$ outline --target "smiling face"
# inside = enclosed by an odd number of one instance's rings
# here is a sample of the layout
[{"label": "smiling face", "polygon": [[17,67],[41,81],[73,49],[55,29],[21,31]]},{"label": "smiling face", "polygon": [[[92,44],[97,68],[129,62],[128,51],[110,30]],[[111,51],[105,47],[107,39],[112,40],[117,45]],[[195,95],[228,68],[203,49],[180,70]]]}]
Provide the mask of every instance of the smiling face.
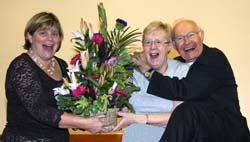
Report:
[{"label": "smiling face", "polygon": [[42,26],[42,27],[36,30],[32,35],[28,33],[27,34],[27,38],[31,44],[31,49],[34,55],[42,60],[47,61],[45,60],[50,60],[54,55],[58,49],[60,44],[60,37],[57,28],[48,26]]},{"label": "smiling face", "polygon": [[157,30],[155,31],[147,32],[144,36],[143,46],[146,59],[148,63],[153,69],[162,73],[163,73],[166,71],[167,67],[167,56],[172,47],[172,45],[169,39],[168,40],[169,35],[163,30]]},{"label": "smiling face", "polygon": [[[28,50],[32,47],[31,43],[32,45],[31,41],[33,41],[31,37],[35,38],[36,35],[34,34],[38,34],[39,31],[41,31],[40,35],[42,36],[40,37],[45,37],[45,33],[47,33],[50,31],[53,35],[53,32],[57,30],[58,35],[60,39],[59,47],[57,51],[58,51],[61,45],[61,43],[63,39],[63,31],[61,25],[57,16],[52,13],[48,12],[41,12],[36,14],[27,22],[24,33],[25,40],[24,49]],[[44,35],[43,34],[44,32]]]},{"label": "smiling face", "polygon": [[181,21],[175,25],[173,32],[174,32],[175,45],[177,50],[182,57],[183,58],[188,62],[193,60],[200,56],[203,50],[203,44],[202,46],[204,35],[203,31],[198,27],[196,23],[190,20],[183,20],[185,21]]}]

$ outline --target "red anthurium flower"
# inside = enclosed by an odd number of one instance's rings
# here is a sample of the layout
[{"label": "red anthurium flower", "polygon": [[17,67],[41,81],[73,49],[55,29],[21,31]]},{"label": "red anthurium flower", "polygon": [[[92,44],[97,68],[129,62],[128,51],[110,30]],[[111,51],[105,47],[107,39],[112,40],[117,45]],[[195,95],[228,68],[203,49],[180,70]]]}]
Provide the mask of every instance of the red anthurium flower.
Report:
[{"label": "red anthurium flower", "polygon": [[123,96],[128,96],[128,93],[121,89],[117,87],[116,86],[115,93],[119,94]]},{"label": "red anthurium flower", "polygon": [[75,65],[77,61],[78,59],[79,61],[80,55],[81,54],[77,54],[71,59],[70,63],[71,65]]},{"label": "red anthurium flower", "polygon": [[104,40],[104,37],[100,34],[102,33],[95,33],[93,36],[92,41],[98,45],[99,47],[101,45]]},{"label": "red anthurium flower", "polygon": [[77,88],[72,91],[73,96],[76,97],[80,97],[80,96],[85,94],[86,90],[86,86],[84,85],[79,85]]}]

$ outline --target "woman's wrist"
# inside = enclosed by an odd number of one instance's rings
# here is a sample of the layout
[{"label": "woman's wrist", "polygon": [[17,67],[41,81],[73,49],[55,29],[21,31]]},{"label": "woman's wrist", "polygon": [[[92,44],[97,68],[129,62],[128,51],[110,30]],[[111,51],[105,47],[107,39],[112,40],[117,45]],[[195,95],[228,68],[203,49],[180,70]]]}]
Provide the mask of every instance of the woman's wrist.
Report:
[{"label": "woman's wrist", "polygon": [[134,122],[137,123],[146,124],[147,122],[147,118],[145,114],[136,114],[134,118]]},{"label": "woman's wrist", "polygon": [[145,124],[149,124],[149,115],[147,114],[145,114],[146,119]]}]

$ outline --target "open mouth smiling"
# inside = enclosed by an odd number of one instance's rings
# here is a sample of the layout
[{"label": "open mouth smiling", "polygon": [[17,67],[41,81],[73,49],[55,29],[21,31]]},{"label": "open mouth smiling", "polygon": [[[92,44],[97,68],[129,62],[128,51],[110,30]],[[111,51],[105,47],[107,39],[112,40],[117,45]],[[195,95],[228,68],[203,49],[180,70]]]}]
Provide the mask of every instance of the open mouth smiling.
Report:
[{"label": "open mouth smiling", "polygon": [[150,57],[153,58],[157,58],[159,55],[159,53],[150,53]]},{"label": "open mouth smiling", "polygon": [[54,46],[54,44],[44,44],[42,45],[44,49],[49,50],[53,50]]},{"label": "open mouth smiling", "polygon": [[190,52],[196,49],[195,48],[194,46],[192,47],[185,47],[184,50],[186,52]]}]

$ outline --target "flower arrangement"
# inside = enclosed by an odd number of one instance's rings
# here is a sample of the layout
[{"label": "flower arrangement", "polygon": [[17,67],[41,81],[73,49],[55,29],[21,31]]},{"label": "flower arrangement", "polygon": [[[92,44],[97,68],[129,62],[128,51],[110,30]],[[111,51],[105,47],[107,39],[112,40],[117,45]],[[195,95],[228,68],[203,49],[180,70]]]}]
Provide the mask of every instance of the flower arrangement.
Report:
[{"label": "flower arrangement", "polygon": [[101,2],[98,6],[99,20],[100,24],[98,33],[94,33],[93,26],[87,23],[81,19],[80,26],[80,31],[73,32],[74,36],[71,40],[74,44],[75,49],[77,53],[71,60],[70,63],[73,67],[68,71],[69,79],[64,79],[64,82],[62,86],[54,89],[54,93],[56,97],[58,107],[63,110],[70,111],[75,114],[87,117],[94,115],[101,112],[107,112],[108,108],[121,108],[126,105],[132,112],[134,110],[128,101],[131,93],[141,90],[132,83],[133,67],[135,66],[129,54],[129,50],[137,42],[141,40],[137,39],[141,34],[137,29],[129,31],[130,27],[127,27],[127,22],[121,19],[117,19],[114,29],[108,32],[106,13],[103,5]]}]

